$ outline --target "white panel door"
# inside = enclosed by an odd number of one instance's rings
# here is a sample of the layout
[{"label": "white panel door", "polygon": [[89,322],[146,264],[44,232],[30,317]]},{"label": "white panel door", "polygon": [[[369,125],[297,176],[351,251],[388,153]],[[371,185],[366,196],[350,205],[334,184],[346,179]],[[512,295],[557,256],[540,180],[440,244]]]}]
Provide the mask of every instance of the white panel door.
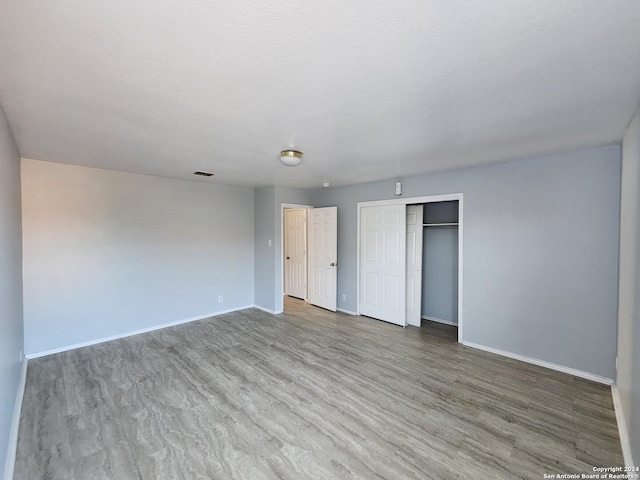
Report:
[{"label": "white panel door", "polygon": [[309,253],[308,301],[312,304],[336,312],[337,302],[337,207],[324,207],[309,210],[309,220],[308,231]]},{"label": "white panel door", "polygon": [[406,295],[405,291],[406,277],[405,253],[406,249],[406,204],[384,206],[362,207],[360,213],[360,286],[359,313],[365,315],[404,326],[406,325]]},{"label": "white panel door", "polygon": [[423,205],[408,205],[406,215],[406,320],[409,325],[417,326],[421,326],[422,267],[423,233]]},{"label": "white panel door", "polygon": [[306,227],[307,209],[285,209],[284,212],[284,262],[285,294],[302,299],[306,299]]}]

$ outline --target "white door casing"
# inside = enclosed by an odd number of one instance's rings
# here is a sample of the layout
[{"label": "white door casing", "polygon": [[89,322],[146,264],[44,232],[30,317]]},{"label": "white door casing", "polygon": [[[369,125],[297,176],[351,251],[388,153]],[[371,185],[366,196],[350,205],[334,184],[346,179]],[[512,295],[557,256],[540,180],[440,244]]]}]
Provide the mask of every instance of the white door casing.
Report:
[{"label": "white door casing", "polygon": [[306,299],[307,267],[306,251],[307,247],[307,234],[306,227],[307,209],[285,209],[284,214],[284,265],[285,287],[285,294],[302,299]]},{"label": "white door casing", "polygon": [[422,272],[423,234],[423,205],[407,205],[406,219],[406,311],[407,324],[420,327],[421,323]]},{"label": "white door casing", "polygon": [[312,304],[335,312],[337,305],[337,207],[323,207],[309,210],[308,235],[308,254],[309,264],[308,287],[308,301]]},{"label": "white door casing", "polygon": [[360,272],[359,313],[368,316],[400,325],[406,325],[406,209],[405,204],[362,207],[360,213]]}]

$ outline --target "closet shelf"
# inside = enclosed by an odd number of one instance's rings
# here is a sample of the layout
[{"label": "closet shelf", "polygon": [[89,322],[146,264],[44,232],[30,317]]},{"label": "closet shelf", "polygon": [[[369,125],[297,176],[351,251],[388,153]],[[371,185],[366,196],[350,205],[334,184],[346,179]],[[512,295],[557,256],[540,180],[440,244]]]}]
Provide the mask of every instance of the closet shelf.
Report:
[{"label": "closet shelf", "polygon": [[456,222],[454,223],[427,223],[423,224],[423,227],[428,227],[447,226],[457,226],[460,224]]}]

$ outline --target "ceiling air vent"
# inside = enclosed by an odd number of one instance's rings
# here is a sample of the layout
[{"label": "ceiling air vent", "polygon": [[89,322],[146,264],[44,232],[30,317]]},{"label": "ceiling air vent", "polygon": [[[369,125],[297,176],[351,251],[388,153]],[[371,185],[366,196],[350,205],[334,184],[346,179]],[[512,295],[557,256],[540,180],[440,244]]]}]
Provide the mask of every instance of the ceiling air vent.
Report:
[{"label": "ceiling air vent", "polygon": [[193,173],[195,174],[194,175],[202,176],[206,177],[210,177],[216,175],[213,173],[201,171],[197,171]]}]

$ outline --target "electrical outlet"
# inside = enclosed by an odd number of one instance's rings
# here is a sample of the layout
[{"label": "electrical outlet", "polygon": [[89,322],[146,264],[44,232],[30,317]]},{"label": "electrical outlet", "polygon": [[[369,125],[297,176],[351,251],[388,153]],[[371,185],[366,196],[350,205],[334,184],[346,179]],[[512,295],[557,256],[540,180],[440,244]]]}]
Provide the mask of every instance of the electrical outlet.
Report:
[{"label": "electrical outlet", "polygon": [[19,349],[19,360],[21,363],[23,359],[22,350],[23,349]]},{"label": "electrical outlet", "polygon": [[223,302],[223,297],[221,294],[218,298],[218,302],[221,303]]},{"label": "electrical outlet", "polygon": [[342,295],[341,297],[343,302],[346,301],[346,294],[342,294]]},{"label": "electrical outlet", "polygon": [[272,245],[272,240],[268,240],[268,246],[271,247]]}]

